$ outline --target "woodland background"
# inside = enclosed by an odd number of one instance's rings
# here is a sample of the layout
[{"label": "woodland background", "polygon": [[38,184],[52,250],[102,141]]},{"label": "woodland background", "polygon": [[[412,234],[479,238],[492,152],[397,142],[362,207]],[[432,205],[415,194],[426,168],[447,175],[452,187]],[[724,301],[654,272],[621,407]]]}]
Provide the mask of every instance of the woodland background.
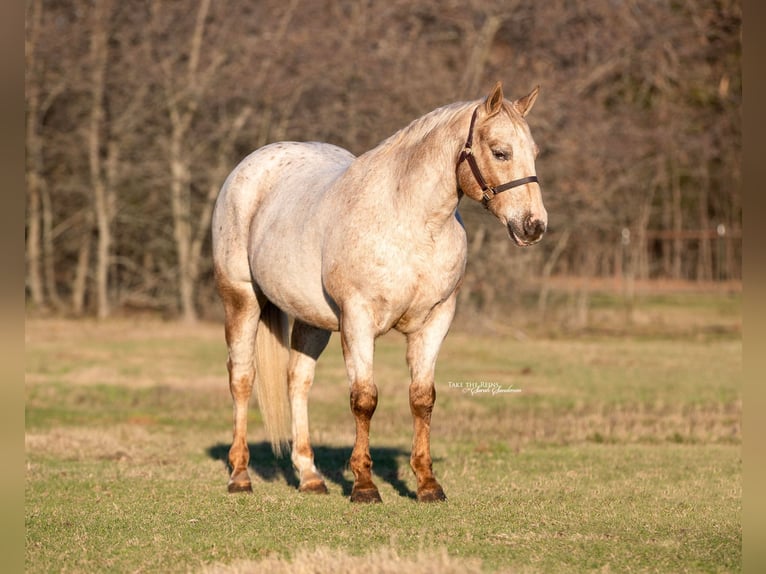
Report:
[{"label": "woodland background", "polygon": [[140,310],[191,320],[221,316],[212,280],[209,225],[213,202],[226,175],[245,154],[267,143],[283,139],[328,141],[360,154],[417,117],[448,102],[481,98],[499,78],[509,98],[520,97],[540,83],[542,92],[528,120],[541,151],[537,164],[550,224],[549,233],[535,248],[520,250],[511,245],[502,227],[479,206],[460,202],[471,250],[458,316],[500,314],[506,306],[524,304],[544,316],[551,293],[563,285],[575,285],[571,303],[582,323],[594,287],[607,283],[630,295],[639,282],[739,284],[742,275],[741,114],[741,3],[728,0],[548,0],[386,0],[216,0],[160,1],[140,0],[26,0],[26,17],[27,309],[33,312],[104,317]]}]

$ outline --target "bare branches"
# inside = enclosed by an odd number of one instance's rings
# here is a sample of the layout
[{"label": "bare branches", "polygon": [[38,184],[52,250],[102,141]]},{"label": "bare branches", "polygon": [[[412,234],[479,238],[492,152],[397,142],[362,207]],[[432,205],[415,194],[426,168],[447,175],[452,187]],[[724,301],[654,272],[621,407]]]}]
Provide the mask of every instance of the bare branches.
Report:
[{"label": "bare branches", "polygon": [[[210,280],[208,240],[211,205],[226,174],[247,152],[271,141],[289,139],[330,141],[360,154],[418,116],[448,102],[477,97],[499,78],[512,98],[542,83],[542,96],[528,120],[541,151],[537,166],[551,220],[550,237],[533,253],[510,252],[498,228],[464,202],[462,206],[472,245],[484,245],[470,260],[461,303],[503,301],[537,285],[531,278],[566,273],[617,274],[621,229],[631,230],[637,272],[648,277],[673,276],[690,279],[739,276],[740,242],[727,234],[726,258],[715,258],[715,244],[694,243],[683,234],[722,224],[735,231],[741,223],[740,3],[735,0],[696,2],[469,0],[316,3],[308,0],[216,1],[130,3],[28,0],[27,5],[27,290],[37,307],[70,300],[73,309],[102,314],[126,299],[157,302],[192,318],[205,307],[198,288]],[[509,259],[512,270],[487,264],[499,258]]]}]

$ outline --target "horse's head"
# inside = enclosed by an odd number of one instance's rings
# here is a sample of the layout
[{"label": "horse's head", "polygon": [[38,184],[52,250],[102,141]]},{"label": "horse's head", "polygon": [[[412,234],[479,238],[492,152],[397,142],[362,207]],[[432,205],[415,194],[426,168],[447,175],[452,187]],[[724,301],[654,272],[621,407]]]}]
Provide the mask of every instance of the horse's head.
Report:
[{"label": "horse's head", "polygon": [[505,101],[499,81],[485,101],[475,108],[465,145],[458,162],[456,173],[459,187],[468,196],[477,201],[481,201],[507,228],[510,237],[520,246],[526,246],[538,242],[547,228],[547,213],[543,204],[540,187],[535,174],[535,161],[538,151],[525,118],[537,98],[539,86],[526,96],[512,102]]}]

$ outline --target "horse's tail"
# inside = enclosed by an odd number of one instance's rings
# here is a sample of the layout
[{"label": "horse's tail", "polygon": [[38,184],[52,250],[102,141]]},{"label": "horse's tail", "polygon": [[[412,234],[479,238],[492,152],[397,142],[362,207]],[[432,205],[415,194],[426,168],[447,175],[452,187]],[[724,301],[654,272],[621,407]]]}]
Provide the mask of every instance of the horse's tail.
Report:
[{"label": "horse's tail", "polygon": [[279,457],[289,449],[289,439],[291,435],[291,426],[290,403],[288,394],[287,375],[289,328],[287,315],[273,304],[269,302],[262,308],[256,339],[256,393],[266,432],[275,454]]}]

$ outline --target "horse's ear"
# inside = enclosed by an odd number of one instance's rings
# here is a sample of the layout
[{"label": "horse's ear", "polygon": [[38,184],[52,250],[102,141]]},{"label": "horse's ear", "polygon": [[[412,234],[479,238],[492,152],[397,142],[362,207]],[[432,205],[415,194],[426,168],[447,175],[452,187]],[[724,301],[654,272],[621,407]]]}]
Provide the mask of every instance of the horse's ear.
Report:
[{"label": "horse's ear", "polygon": [[490,117],[496,114],[501,110],[504,97],[502,89],[502,83],[498,80],[485,101],[485,109],[489,117]]},{"label": "horse's ear", "polygon": [[515,101],[513,104],[516,110],[524,117],[529,113],[534,104],[539,92],[540,86],[538,85],[526,96]]}]

